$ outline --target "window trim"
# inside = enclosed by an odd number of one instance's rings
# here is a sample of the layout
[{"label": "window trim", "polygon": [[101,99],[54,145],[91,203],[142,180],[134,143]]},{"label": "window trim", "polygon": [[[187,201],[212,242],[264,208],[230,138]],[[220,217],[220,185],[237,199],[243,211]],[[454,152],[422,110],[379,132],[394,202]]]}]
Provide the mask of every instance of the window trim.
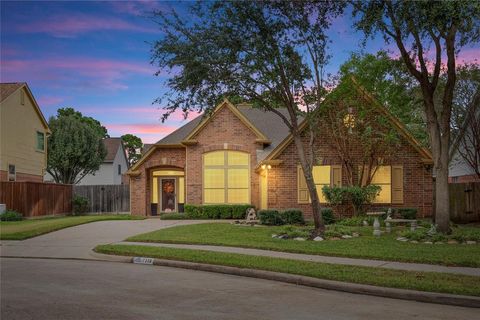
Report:
[{"label": "window trim", "polygon": [[[38,130],[36,130],[35,138],[35,149],[36,151],[44,153],[46,149],[46,137],[45,132]],[[39,144],[39,140],[38,142],[39,136],[39,134],[42,134],[43,136],[43,149],[40,149],[38,148]]]},{"label": "window trim", "polygon": [[[16,165],[14,164],[9,163],[8,166],[7,177],[7,181],[11,182],[15,182],[16,180]],[[12,175],[10,172],[10,167],[13,166],[14,172]],[[9,179],[13,176],[13,180]]]},{"label": "window trim", "polygon": [[[225,204],[238,204],[236,203],[230,203],[228,200],[228,193],[229,189],[240,189],[248,191],[248,202],[244,204],[251,204],[251,192],[252,188],[251,183],[251,157],[250,153],[237,150],[226,149],[222,150],[215,150],[203,153],[202,156],[202,204],[208,205]],[[205,201],[205,189],[221,189],[219,188],[205,188],[205,169],[224,169],[224,185],[222,189],[224,190],[224,199],[223,203],[211,203]],[[248,188],[228,188],[228,169],[248,169]],[[248,165],[228,165],[228,152],[236,152],[245,154],[248,158]],[[205,166],[205,156],[217,152],[223,152],[224,157],[224,161],[223,165],[209,165]]]}]

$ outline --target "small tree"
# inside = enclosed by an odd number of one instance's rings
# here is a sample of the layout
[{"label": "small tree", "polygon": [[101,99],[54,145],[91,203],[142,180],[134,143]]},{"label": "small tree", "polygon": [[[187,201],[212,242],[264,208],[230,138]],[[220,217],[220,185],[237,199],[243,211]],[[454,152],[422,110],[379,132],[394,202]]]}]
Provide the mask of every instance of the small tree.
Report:
[{"label": "small tree", "polygon": [[75,184],[81,181],[86,174],[93,174],[99,169],[100,165],[104,160],[107,152],[102,140],[104,136],[98,128],[92,127],[90,121],[82,121],[81,115],[69,114],[62,113],[60,109],[56,117],[50,117],[49,123],[52,133],[48,139],[48,158],[46,171],[51,175],[57,183]]},{"label": "small tree", "polygon": [[121,136],[121,138],[126,148],[129,165],[130,166],[134,165],[140,158],[141,156],[141,149],[143,146],[142,140],[138,137],[134,135],[130,134],[126,134]]}]

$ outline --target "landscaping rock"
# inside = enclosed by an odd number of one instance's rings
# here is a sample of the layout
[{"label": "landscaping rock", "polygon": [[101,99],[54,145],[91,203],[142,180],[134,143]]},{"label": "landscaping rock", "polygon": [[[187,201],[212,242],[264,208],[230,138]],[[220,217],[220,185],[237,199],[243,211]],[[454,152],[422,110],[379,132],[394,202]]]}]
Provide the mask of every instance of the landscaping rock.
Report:
[{"label": "landscaping rock", "polygon": [[324,239],[322,237],[318,236],[314,238],[313,241],[323,241]]},{"label": "landscaping rock", "polygon": [[396,238],[397,241],[401,241],[404,242],[408,241],[408,239],[404,237],[400,237]]},{"label": "landscaping rock", "polygon": [[350,235],[342,235],[342,239],[349,239],[353,237]]},{"label": "landscaping rock", "polygon": [[427,241],[422,243],[426,244],[433,244],[433,242],[429,241]]},{"label": "landscaping rock", "polygon": [[476,241],[466,241],[466,244],[476,244]]},{"label": "landscaping rock", "polygon": [[359,233],[355,232],[351,234],[353,235],[351,236],[355,237],[359,237],[361,235]]},{"label": "landscaping rock", "polygon": [[415,240],[411,240],[410,243],[417,243],[419,242]]},{"label": "landscaping rock", "polygon": [[446,243],[451,244],[456,244],[460,243],[456,240],[448,240],[448,242]]},{"label": "landscaping rock", "polygon": [[306,239],[305,238],[297,237],[292,240],[301,241],[306,241]]},{"label": "landscaping rock", "polygon": [[440,242],[442,241],[438,242],[435,242],[436,246],[438,244],[444,244],[444,242]]},{"label": "landscaping rock", "polygon": [[271,238],[272,236],[272,238],[276,238],[279,236],[276,234],[272,234]]},{"label": "landscaping rock", "polygon": [[280,239],[288,239],[288,235],[284,234],[280,235],[278,235],[277,238]]}]

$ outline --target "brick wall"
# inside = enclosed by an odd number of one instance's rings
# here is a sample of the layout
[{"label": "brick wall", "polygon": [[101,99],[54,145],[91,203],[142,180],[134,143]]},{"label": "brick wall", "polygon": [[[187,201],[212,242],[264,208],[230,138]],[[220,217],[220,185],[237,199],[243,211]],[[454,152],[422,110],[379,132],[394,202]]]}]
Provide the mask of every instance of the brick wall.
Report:
[{"label": "brick wall", "polygon": [[141,164],[138,170],[140,174],[136,176],[132,176],[130,179],[130,201],[131,214],[136,215],[150,215],[151,183],[151,171],[161,168],[167,169],[168,168],[185,169],[185,148],[160,149],[162,148],[155,150],[145,162]]},{"label": "brick wall", "polygon": [[186,203],[193,204],[202,204],[202,155],[207,152],[224,149],[242,151],[250,154],[251,168],[251,203],[256,206],[259,206],[259,178],[254,169],[257,163],[256,154],[256,149],[262,147],[255,143],[256,135],[236,116],[227,108],[222,108],[211,120],[208,125],[199,132],[194,139],[198,141],[197,145],[188,146],[186,150],[187,165],[186,174],[186,186],[187,190]]},{"label": "brick wall", "polygon": [[[421,157],[415,149],[405,141],[399,149],[393,160],[385,165],[403,165],[404,175],[404,203],[392,205],[388,204],[383,204],[373,205],[373,207],[414,207],[419,209],[419,216],[429,216],[432,214],[433,184],[431,176],[431,170],[427,170],[421,161]],[[269,208],[299,208],[303,210],[307,217],[312,216],[311,206],[307,204],[298,204],[297,193],[297,166],[299,163],[295,144],[292,142],[277,159],[284,160],[279,166],[275,166],[268,172],[268,202]],[[324,135],[322,139],[317,139],[315,147],[317,157],[323,158],[322,165],[340,165],[341,161],[335,154],[333,150],[324,142],[326,138]],[[353,214],[352,210],[349,207],[335,208],[336,215],[349,216]],[[347,185],[347,179],[344,168],[342,168],[342,184]],[[304,138],[304,146],[308,151],[308,139]]]}]

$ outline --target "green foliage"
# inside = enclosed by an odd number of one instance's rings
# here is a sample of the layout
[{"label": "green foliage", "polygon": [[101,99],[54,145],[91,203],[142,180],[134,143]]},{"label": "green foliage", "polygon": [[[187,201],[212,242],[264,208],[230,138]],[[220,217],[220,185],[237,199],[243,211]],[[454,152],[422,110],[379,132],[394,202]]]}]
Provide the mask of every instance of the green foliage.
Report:
[{"label": "green foliage", "polygon": [[323,208],[321,211],[322,218],[325,224],[328,225],[335,223],[336,220],[332,209],[330,208]]},{"label": "green foliage", "polygon": [[185,215],[186,219],[245,219],[247,210],[253,206],[249,205],[199,205],[185,204]]},{"label": "green foliage", "polygon": [[404,219],[416,219],[418,209],[416,208],[398,208],[397,211],[400,216]]},{"label": "green foliage", "polygon": [[382,187],[375,185],[369,185],[364,187],[356,186],[344,186],[340,187],[336,186],[324,186],[322,189],[323,194],[328,202],[333,205],[350,204],[354,207],[355,214],[361,213],[364,205],[370,204],[380,191]]},{"label": "green foliage", "polygon": [[89,200],[86,198],[78,195],[74,195],[72,202],[73,211],[74,215],[81,215],[87,213],[89,209]]},{"label": "green foliage", "polygon": [[266,225],[284,225],[285,223],[282,217],[282,216],[278,210],[273,210],[269,209],[271,210],[259,210],[258,212],[258,216],[261,224]]},{"label": "green foliage", "polygon": [[51,117],[49,121],[49,126],[52,132],[48,139],[48,151],[47,172],[52,175],[56,183],[74,184],[78,183],[86,174],[94,174],[99,168],[105,157],[107,152],[102,140],[105,135],[96,120],[86,117],[82,117],[80,112],[76,112],[70,108],[58,110],[57,117]]},{"label": "green foliage", "polygon": [[81,112],[77,111],[70,107],[66,107],[68,108],[61,108],[57,110],[57,117],[73,117],[92,128],[95,132],[96,131],[99,136],[103,138],[107,138],[111,137],[108,134],[107,130],[104,126],[103,127],[99,121],[91,117],[83,116]]},{"label": "green foliage", "polygon": [[139,159],[140,159],[141,155],[140,151],[143,146],[142,140],[138,137],[132,134],[126,134],[121,136],[121,138],[123,142],[127,152],[128,156],[128,161],[130,166],[134,165]]},{"label": "green foliage", "polygon": [[285,224],[304,224],[305,222],[302,210],[296,209],[287,209],[281,212],[281,217]]},{"label": "green foliage", "polygon": [[19,221],[23,220],[23,218],[22,214],[12,210],[8,210],[1,214],[0,217],[0,221]]},{"label": "green foliage", "polygon": [[343,235],[352,235],[352,229],[344,226],[338,225],[334,224],[336,225],[328,225],[324,233],[324,236],[328,238],[335,237],[341,238]]},{"label": "green foliage", "polygon": [[290,239],[299,237],[303,238],[307,238],[306,239],[310,237],[313,230],[313,228],[311,227],[300,227],[291,225],[287,225],[287,226],[282,227],[279,232],[279,234],[283,234],[287,235]]},{"label": "green foliage", "polygon": [[184,213],[180,213],[172,212],[170,213],[164,213],[160,214],[161,221],[162,220],[187,220],[192,218],[188,215]]}]

